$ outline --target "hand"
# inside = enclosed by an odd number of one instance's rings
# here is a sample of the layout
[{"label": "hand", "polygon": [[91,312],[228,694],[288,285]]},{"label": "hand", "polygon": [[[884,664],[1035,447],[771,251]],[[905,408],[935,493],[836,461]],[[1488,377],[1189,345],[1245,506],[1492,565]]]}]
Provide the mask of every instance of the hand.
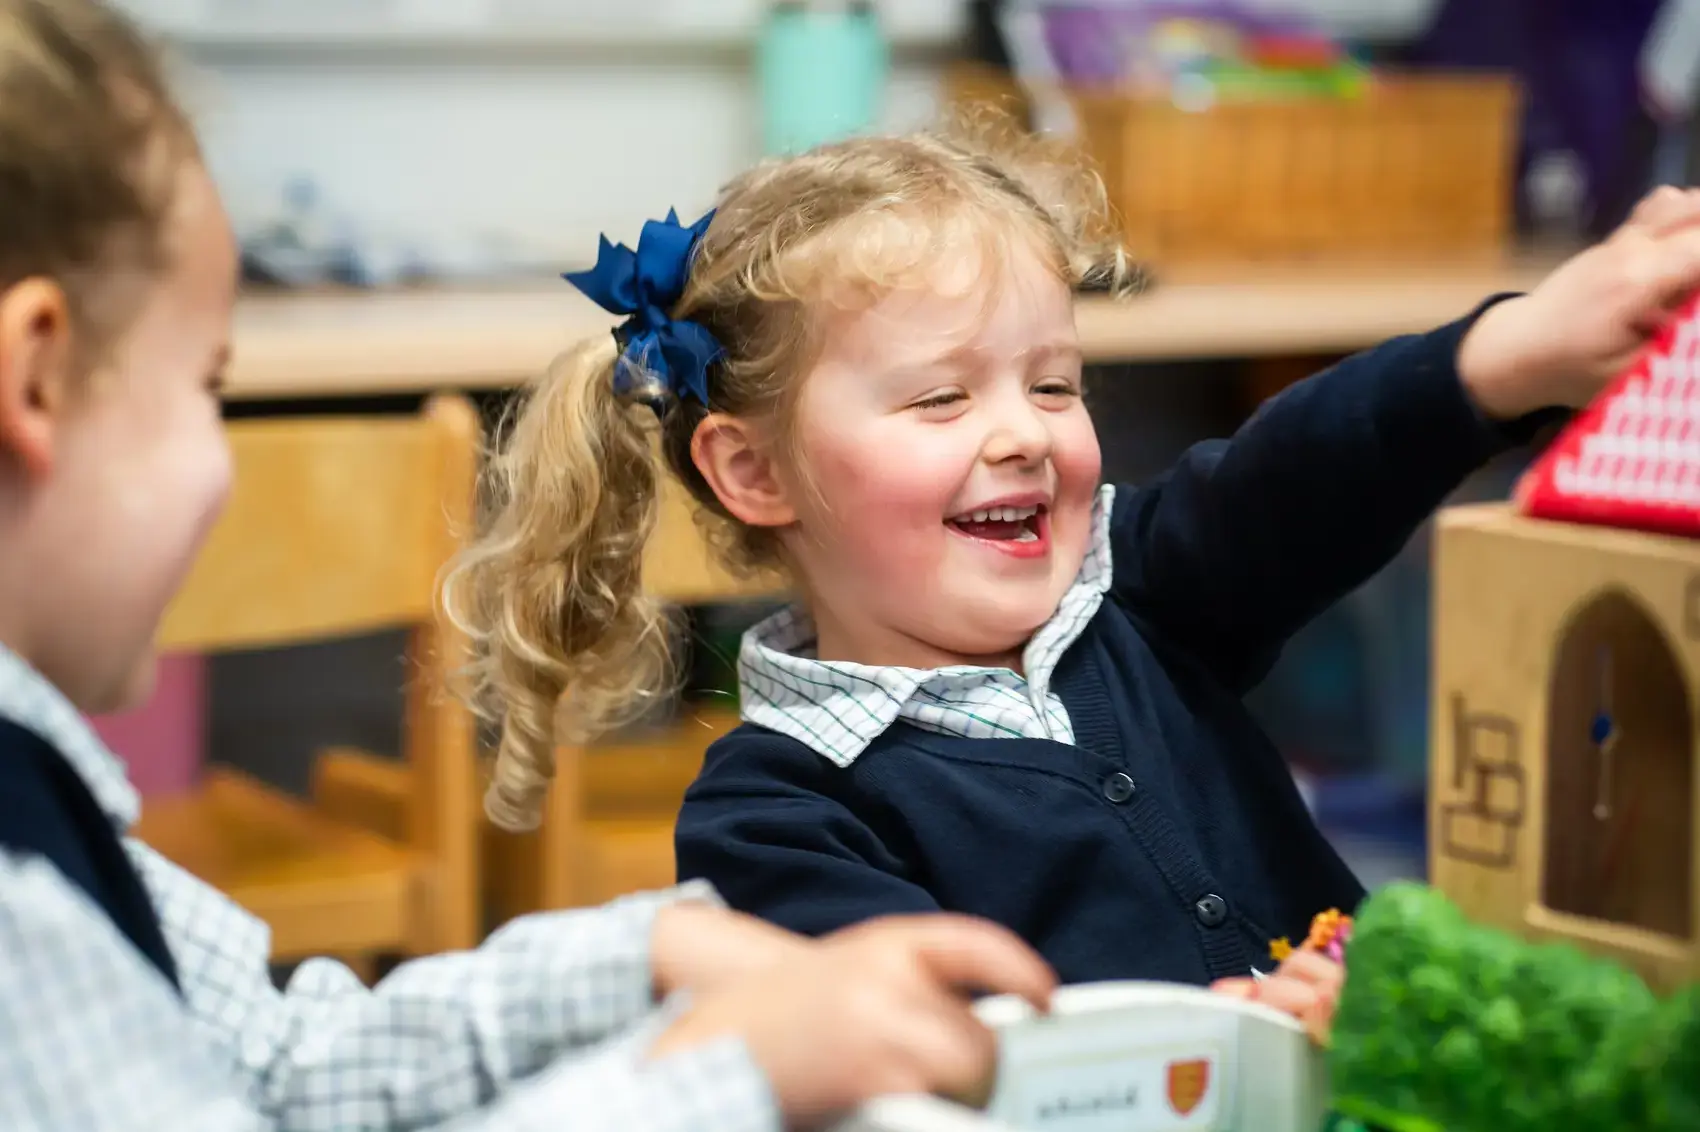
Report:
[{"label": "hand", "polygon": [[1584,406],[1629,363],[1683,301],[1700,286],[1700,190],[1663,187],[1643,199],[1627,222],[1606,240],[1566,261],[1528,295],[1500,302],[1483,313],[1462,341],[1457,362],[1460,376],[1481,409],[1490,416],[1507,420],[1547,406]]},{"label": "hand", "polygon": [[1302,949],[1293,952],[1273,974],[1262,979],[1236,978],[1217,981],[1211,988],[1215,992],[1268,1005],[1298,1019],[1314,1042],[1325,1047],[1329,1044],[1334,1013],[1345,981],[1345,969],[1343,965],[1315,950]]},{"label": "hand", "polygon": [[651,935],[651,965],[656,996],[662,999],[680,989],[705,991],[796,957],[816,946],[815,942],[752,917],[699,902],[684,902],[664,907],[657,913]]},{"label": "hand", "polygon": [[961,1098],[984,1096],[997,1062],[995,1038],[972,1012],[971,996],[977,993],[1014,993],[1047,1010],[1056,978],[1042,960],[1014,935],[995,925],[960,917],[935,915],[874,921],[840,932],[766,971],[703,995],[659,1038],[650,1055],[658,1057],[723,1037],[739,1037],[768,1077],[788,1127],[816,1127],[843,1116],[868,1099],[885,1094],[930,1093]]}]

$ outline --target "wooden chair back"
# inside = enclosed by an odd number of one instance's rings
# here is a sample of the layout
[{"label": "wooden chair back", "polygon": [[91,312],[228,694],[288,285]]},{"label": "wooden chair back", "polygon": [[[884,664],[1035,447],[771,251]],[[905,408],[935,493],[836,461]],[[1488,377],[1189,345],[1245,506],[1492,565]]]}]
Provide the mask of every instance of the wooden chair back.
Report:
[{"label": "wooden chair back", "polygon": [[[186,867],[239,890],[231,894],[270,920],[279,953],[317,950],[426,952],[474,945],[482,929],[478,890],[477,773],[471,715],[449,695],[449,678],[464,659],[464,642],[434,616],[437,574],[473,525],[480,432],[476,411],[465,398],[438,395],[415,417],[310,417],[237,421],[227,426],[237,473],[230,503],[161,626],[161,649],[203,652],[279,647],[399,628],[410,630],[403,738],[404,829],[355,831],[349,844],[373,849],[372,838],[397,832],[411,876],[396,881],[408,906],[392,917],[375,917],[370,935],[388,935],[399,922],[401,939],[365,939],[334,922],[356,890],[340,884],[327,847],[352,815],[321,804],[291,828],[319,864],[249,860],[255,852],[219,844],[245,823],[248,810],[207,818],[207,798],[171,800],[143,816],[142,837],[153,831],[168,857],[176,847]],[[243,797],[255,823],[289,822],[290,801],[245,782],[223,798]],[[354,752],[334,752],[345,773],[382,761]]]}]

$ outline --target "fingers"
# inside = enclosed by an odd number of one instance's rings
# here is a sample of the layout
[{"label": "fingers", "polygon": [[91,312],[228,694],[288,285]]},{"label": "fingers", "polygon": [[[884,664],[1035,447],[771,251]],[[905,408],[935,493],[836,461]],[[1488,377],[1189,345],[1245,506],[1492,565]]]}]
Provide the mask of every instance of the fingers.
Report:
[{"label": "fingers", "polygon": [[1649,298],[1660,305],[1667,307],[1678,304],[1688,295],[1700,287],[1700,227],[1685,229],[1661,239],[1654,245],[1655,255],[1650,281],[1652,292]]},{"label": "fingers", "polygon": [[1279,967],[1279,975],[1321,988],[1336,990],[1343,984],[1345,969],[1341,964],[1314,950],[1302,949],[1293,952]]},{"label": "fingers", "polygon": [[1037,953],[1013,933],[994,924],[961,917],[939,916],[911,922],[917,957],[935,978],[963,993],[1016,994],[1041,1011],[1048,1011],[1057,980],[1053,971]]},{"label": "fingers", "polygon": [[1346,968],[1316,951],[1304,949],[1293,953],[1283,962],[1275,975],[1259,980],[1248,978],[1234,978],[1217,981],[1210,989],[1217,994],[1249,1001],[1257,1001],[1300,1019],[1309,1024],[1330,1018],[1344,985]]},{"label": "fingers", "polygon": [[997,1051],[997,1036],[976,1018],[967,1003],[941,992],[938,1000],[929,1004],[905,1027],[903,1040],[908,1041],[916,1063],[925,1067],[926,1090],[970,1107],[983,1108],[990,1100],[995,1078]]},{"label": "fingers", "polygon": [[943,1085],[936,1090],[937,1095],[970,1109],[983,1110],[990,1106],[998,1081],[995,1054],[976,1076],[963,1083]]},{"label": "fingers", "polygon": [[[997,1035],[976,1017],[972,1004],[952,979],[938,975],[928,960],[918,959],[928,945],[950,946],[951,940],[935,941],[935,917],[925,919],[880,921],[849,933],[857,943],[849,954],[856,957],[842,973],[854,970],[860,985],[854,1012],[839,1021],[839,1040],[847,1049],[862,1046],[863,1062],[855,1074],[861,1084],[877,1093],[931,1093],[974,1107],[983,1107],[990,1099],[997,1059]],[[960,920],[942,926],[948,929],[967,929],[970,936],[984,935],[974,921]]]},{"label": "fingers", "polygon": [[1700,221],[1700,190],[1682,189],[1666,185],[1655,189],[1640,201],[1625,226],[1638,228],[1650,235],[1658,236]]},{"label": "fingers", "polygon": [[1257,1002],[1297,1017],[1321,1004],[1326,996],[1317,985],[1280,975],[1260,979],[1232,978],[1218,981],[1210,986],[1212,992],[1225,997]]},{"label": "fingers", "polygon": [[1040,1011],[1048,1011],[1057,978],[1042,958],[1015,934],[995,924],[962,916],[935,915],[889,922],[884,927],[902,936],[931,984],[917,992],[926,1023],[917,1022],[913,1030],[914,1040],[923,1044],[915,1050],[927,1072],[931,1091],[971,1107],[983,1108],[990,1099],[995,1082],[997,1043],[995,1034],[976,1017],[965,995],[975,993],[1010,994],[1023,998]]},{"label": "fingers", "polygon": [[1227,997],[1253,1001],[1257,996],[1258,981],[1251,978],[1230,978],[1218,981],[1210,986],[1212,992]]},{"label": "fingers", "polygon": [[1256,988],[1254,1000],[1295,1017],[1301,1017],[1318,1006],[1323,998],[1317,986],[1296,979],[1280,976],[1276,976],[1262,981]]},{"label": "fingers", "polygon": [[1651,306],[1667,311],[1679,305],[1700,286],[1700,190],[1662,186],[1646,196],[1637,206],[1625,228],[1635,230],[1649,239],[1652,261],[1644,278],[1650,293],[1644,296]]},{"label": "fingers", "polygon": [[1318,1045],[1325,1046],[1329,1043],[1339,987],[1309,982],[1282,973],[1259,981],[1248,979],[1229,979],[1214,984],[1211,989],[1216,993],[1229,997],[1258,1002],[1290,1016],[1298,1021],[1309,1038]]}]

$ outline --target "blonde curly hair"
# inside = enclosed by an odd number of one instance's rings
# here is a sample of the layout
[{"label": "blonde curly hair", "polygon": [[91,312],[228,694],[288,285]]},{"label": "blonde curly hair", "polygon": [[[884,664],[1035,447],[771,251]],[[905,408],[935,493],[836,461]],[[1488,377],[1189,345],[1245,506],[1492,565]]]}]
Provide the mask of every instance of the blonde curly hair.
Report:
[{"label": "blonde curly hair", "polygon": [[720,558],[738,572],[784,569],[774,531],[736,525],[691,460],[691,437],[710,410],[765,421],[785,437],[797,389],[817,353],[823,312],[872,301],[895,288],[924,282],[943,248],[974,241],[995,258],[1025,234],[1066,282],[1127,293],[1140,281],[1113,224],[1101,180],[1072,146],[1022,133],[1000,119],[980,120],[941,133],[847,141],[760,165],[726,186],[694,258],[683,295],[670,315],[706,326],[726,351],[710,373],[710,406],[670,399],[659,419],[646,402],[657,388],[615,389],[616,345],[605,335],[556,359],[511,422],[485,473],[493,512],[486,531],[452,565],[444,584],[445,613],[473,640],[476,656],[465,693],[480,714],[498,725],[500,738],[486,810],[505,829],[536,825],[559,741],[580,743],[632,721],[677,688],[667,613],[641,586],[644,546],[657,521],[662,464],[689,489]]}]

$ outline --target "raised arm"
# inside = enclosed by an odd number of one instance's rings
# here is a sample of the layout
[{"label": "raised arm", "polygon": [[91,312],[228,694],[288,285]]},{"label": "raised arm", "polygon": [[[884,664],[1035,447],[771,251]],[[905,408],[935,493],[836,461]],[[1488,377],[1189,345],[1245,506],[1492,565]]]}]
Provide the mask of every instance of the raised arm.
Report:
[{"label": "raised arm", "polygon": [[1475,315],[1427,334],[1397,338],[1298,383],[1266,402],[1231,439],[1198,444],[1156,482],[1142,488],[1119,490],[1111,521],[1115,594],[1164,639],[1202,661],[1225,685],[1242,690],[1256,683],[1289,637],[1327,606],[1361,584],[1392,558],[1420,525],[1466,477],[1491,457],[1526,440],[1554,414],[1540,411],[1506,423],[1491,420],[1477,407],[1458,374],[1459,346]]}]

